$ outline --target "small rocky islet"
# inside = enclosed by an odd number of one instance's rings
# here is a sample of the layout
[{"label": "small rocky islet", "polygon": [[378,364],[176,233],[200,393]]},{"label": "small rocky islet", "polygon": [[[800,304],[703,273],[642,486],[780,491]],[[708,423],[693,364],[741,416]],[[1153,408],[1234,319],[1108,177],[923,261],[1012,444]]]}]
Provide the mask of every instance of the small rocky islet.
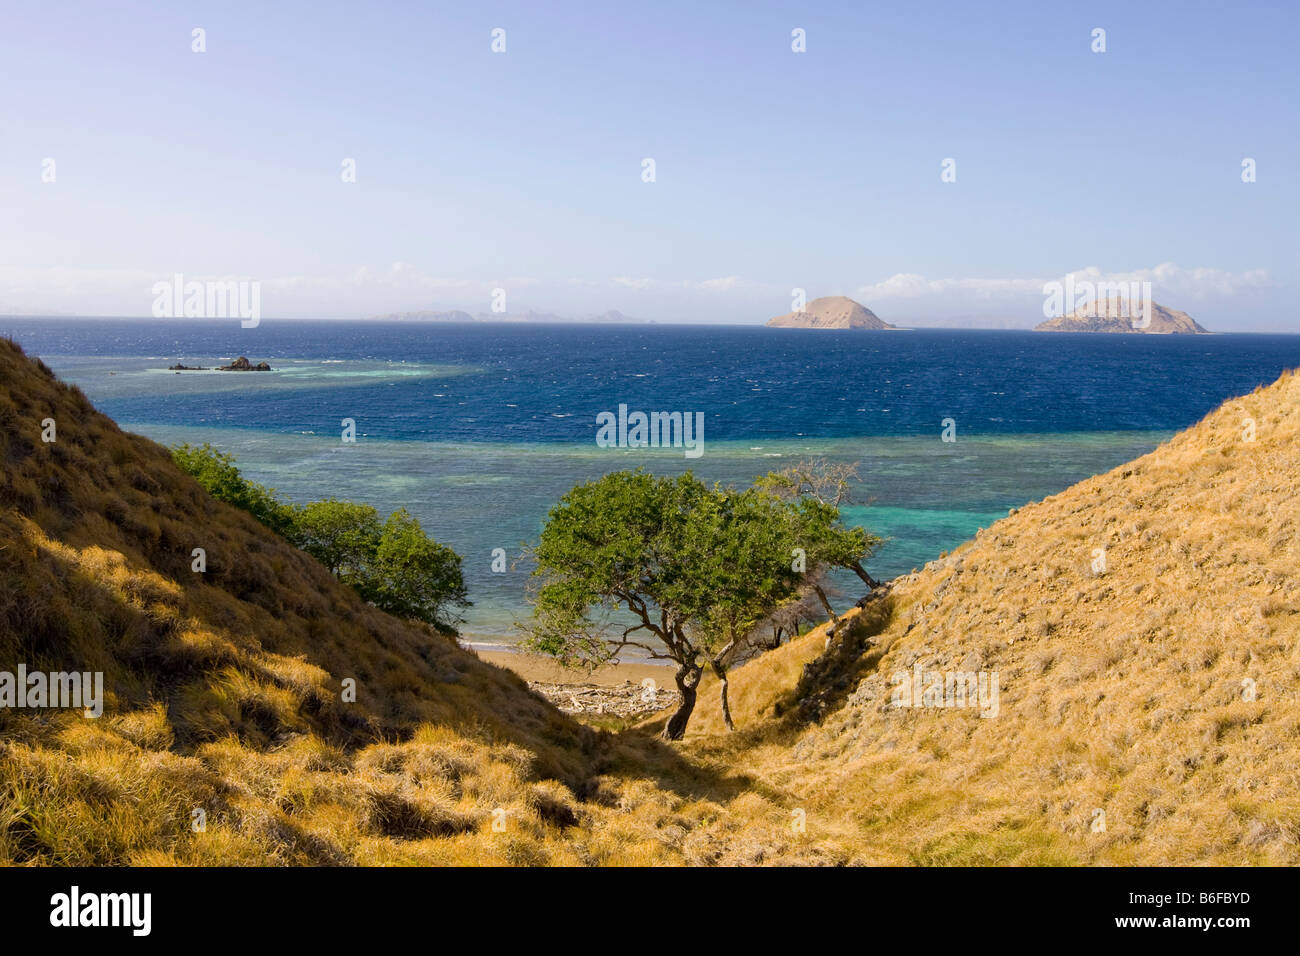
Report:
[{"label": "small rocky islet", "polygon": [[[229,365],[214,367],[218,371],[252,371],[256,372],[273,370],[265,360],[254,365],[246,356],[240,356]],[[201,371],[212,370],[203,366],[189,366],[180,363],[168,367],[168,370],[179,373],[185,371]]]}]

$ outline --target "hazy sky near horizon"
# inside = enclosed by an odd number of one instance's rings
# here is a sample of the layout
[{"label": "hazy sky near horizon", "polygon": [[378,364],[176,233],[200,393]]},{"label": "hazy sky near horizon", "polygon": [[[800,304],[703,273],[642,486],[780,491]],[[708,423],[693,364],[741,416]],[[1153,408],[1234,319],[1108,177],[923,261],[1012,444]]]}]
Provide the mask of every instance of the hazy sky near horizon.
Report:
[{"label": "hazy sky near horizon", "polygon": [[[1300,135],[1296,126],[1298,5],[1283,3],[1039,3],[1015,3],[737,3],[72,3],[10,4],[0,17],[0,312],[147,315],[161,278],[258,280],[266,317],[350,317],[417,309],[489,310],[493,288],[505,288],[507,309],[580,314],[614,310],[663,322],[760,322],[791,309],[791,290],[854,296],[886,319],[904,324],[969,319],[1030,323],[1041,317],[1042,283],[1076,272],[1151,280],[1156,300],[1219,330],[1300,331],[1296,214],[1300,204]],[[1094,28],[1105,29],[1106,53],[1092,52]],[[1256,161],[1257,182],[1241,181],[1245,158]],[[505,29],[505,53],[492,52],[493,29]],[[806,53],[791,50],[794,29],[806,31]],[[955,160],[956,182],[941,181],[944,160]],[[203,28],[206,52],[192,52],[194,28]],[[342,181],[346,159],[355,160],[356,182]],[[643,181],[644,159],[654,159],[654,182]]]}]

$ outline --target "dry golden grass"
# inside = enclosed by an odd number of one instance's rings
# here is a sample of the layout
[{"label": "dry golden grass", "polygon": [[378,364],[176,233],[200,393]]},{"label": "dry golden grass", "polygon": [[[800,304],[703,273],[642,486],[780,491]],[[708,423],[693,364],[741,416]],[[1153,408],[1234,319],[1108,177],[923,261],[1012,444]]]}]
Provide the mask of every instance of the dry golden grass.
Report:
[{"label": "dry golden grass", "polygon": [[[1299,863],[1300,585],[1300,380],[1293,376],[1229,404],[1144,458],[1017,512],[852,613],[832,643],[822,627],[735,670],[730,686],[737,733],[722,731],[713,681],[706,680],[686,744],[671,749],[650,736],[663,717],[616,736],[567,719],[507,671],[483,662],[431,628],[386,617],[249,516],[211,499],[152,442],[126,434],[10,343],[0,344],[0,669],[104,671],[108,694],[104,717],[0,709],[0,864],[804,864]],[[974,710],[891,707],[891,674],[920,662],[926,669],[999,672],[1000,715],[982,720]],[[208,573],[189,570],[193,547],[207,549]],[[40,421],[56,418],[58,442],[42,444]],[[342,679],[357,680],[357,703],[341,700]],[[1106,549],[1105,573],[1093,572],[1094,548]],[[193,809],[206,811],[206,830],[191,830]],[[1106,830],[1093,832],[1094,810],[1105,811]],[[1255,441],[1244,441],[1244,418],[1254,419]]]},{"label": "dry golden grass", "polygon": [[[1300,861],[1300,541],[1300,378],[1288,373],[1276,384],[1231,402],[1142,459],[1016,512],[918,573],[892,582],[886,618],[861,622],[856,639],[866,646],[817,677],[815,687],[825,692],[851,673],[851,690],[823,720],[804,713],[769,719],[796,686],[802,665],[822,656],[824,637],[814,634],[740,669],[731,679],[741,733],[726,739],[706,716],[692,751],[699,759],[747,766],[760,779],[804,802],[811,834],[815,819],[850,845],[873,847],[877,859],[902,863],[1294,864]],[[927,670],[996,671],[1000,676],[1000,714],[986,719],[972,709],[894,707],[891,674],[920,664]],[[1105,571],[1092,570],[1096,547],[1105,549]],[[1096,810],[1104,811],[1105,830],[1093,830]]]}]

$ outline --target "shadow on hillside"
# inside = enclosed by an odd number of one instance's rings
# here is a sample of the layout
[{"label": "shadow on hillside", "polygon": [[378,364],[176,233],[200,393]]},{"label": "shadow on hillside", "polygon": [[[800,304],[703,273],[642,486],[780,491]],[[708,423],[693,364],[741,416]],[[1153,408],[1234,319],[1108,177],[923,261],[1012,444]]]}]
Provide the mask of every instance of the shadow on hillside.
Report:
[{"label": "shadow on hillside", "polygon": [[[336,746],[348,748],[378,740],[380,724],[373,716],[339,706],[318,687],[304,685],[273,671],[251,646],[241,646],[211,620],[210,608],[196,608],[183,584],[110,549],[74,560],[58,549],[73,546],[53,538],[34,548],[11,547],[21,538],[11,521],[0,522],[2,576],[24,583],[0,600],[0,649],[42,670],[103,673],[107,709],[116,716],[163,702],[174,737],[170,750],[186,755],[199,745],[233,733],[245,745],[264,751],[289,734],[309,729]],[[277,688],[287,696],[278,698],[262,688]],[[193,640],[196,624],[203,640]]]},{"label": "shadow on hillside", "polygon": [[895,602],[888,588],[882,588],[867,596],[859,605],[861,611],[830,644],[824,652],[804,664],[797,682],[771,702],[771,718],[749,726],[741,726],[733,733],[713,736],[708,745],[732,753],[762,744],[792,746],[810,725],[818,723],[844,705],[865,677],[874,671],[888,648],[878,642],[879,636],[887,629],[893,618]]},{"label": "shadow on hillside", "polygon": [[[163,701],[175,738],[169,750],[188,755],[198,746],[231,734],[258,752],[275,748],[285,735],[309,729],[334,745],[350,751],[383,741],[400,742],[410,737],[419,725],[432,720],[470,738],[518,746],[533,755],[533,778],[560,780],[582,801],[602,799],[596,779],[602,775],[650,781],[685,798],[725,801],[746,789],[746,779],[722,775],[689,760],[671,746],[642,734],[614,734],[594,729],[569,716],[529,689],[522,677],[451,646],[428,649],[438,661],[420,660],[414,697],[443,702],[438,715],[411,709],[402,719],[339,705],[328,689],[289,681],[267,665],[257,644],[238,646],[210,616],[216,612],[183,585],[123,556],[121,567],[132,573],[111,583],[56,549],[18,547],[20,528],[0,521],[0,572],[25,586],[8,590],[0,603],[0,649],[8,648],[11,656],[56,670],[100,670],[115,702],[109,712],[120,714]],[[200,645],[182,639],[181,630],[201,627],[209,639]],[[272,686],[293,696],[277,696],[258,689]],[[463,706],[469,696],[478,707]]]},{"label": "shadow on hillside", "polygon": [[683,798],[708,800],[719,803],[726,803],[745,792],[755,790],[756,782],[747,775],[724,773],[688,758],[677,746],[663,741],[647,726],[624,731],[619,738],[619,746],[628,757],[603,771],[617,777],[649,779],[661,790],[670,791]]},{"label": "shadow on hillside", "polygon": [[[552,766],[543,771],[567,784],[582,801],[602,800],[597,777],[608,776],[629,780],[644,779],[683,798],[726,801],[749,788],[749,781],[744,777],[725,775],[688,759],[678,747],[657,739],[652,723],[618,732],[596,729],[561,711],[545,698],[530,689],[523,678],[507,668],[475,659],[477,663],[494,671],[504,680],[515,686],[544,709],[556,728],[562,726],[579,741],[586,762],[581,773],[558,774]],[[509,740],[520,728],[505,726],[499,730]],[[520,734],[516,742],[528,747],[528,740]]]},{"label": "shadow on hillside", "polygon": [[875,669],[886,650],[875,641],[892,621],[895,603],[889,588],[882,588],[869,595],[860,605],[862,610],[847,629],[823,654],[806,664],[795,688],[777,703],[776,713],[789,725],[801,728],[809,723],[818,722],[841,706],[856,689],[863,678]]},{"label": "shadow on hillside", "polygon": [[[818,722],[844,704],[863,679],[877,667],[887,648],[875,642],[891,621],[895,604],[887,588],[865,598],[861,612],[823,654],[805,664],[798,682],[774,703],[774,719],[713,738],[704,744],[704,751],[735,757],[749,747],[764,744],[792,744],[809,724]],[[657,737],[669,717],[666,712],[617,735],[619,753],[601,772],[621,777],[651,779],[661,788],[685,797],[726,802],[744,792],[757,790],[777,800],[781,795],[748,774],[719,772],[714,761],[702,761],[680,745],[670,744]],[[744,767],[743,759],[733,765]]]}]

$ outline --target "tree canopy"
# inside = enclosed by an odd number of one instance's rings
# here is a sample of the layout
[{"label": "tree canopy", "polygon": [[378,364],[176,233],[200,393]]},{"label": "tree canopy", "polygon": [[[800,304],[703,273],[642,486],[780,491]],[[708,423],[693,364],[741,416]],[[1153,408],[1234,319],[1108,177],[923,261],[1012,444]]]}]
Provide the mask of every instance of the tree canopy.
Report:
[{"label": "tree canopy", "polygon": [[860,528],[843,528],[836,507],[811,497],[780,495],[760,486],[742,490],[704,484],[690,472],[677,477],[657,477],[639,470],[615,472],[571,489],[551,511],[535,548],[537,586],[527,644],[571,664],[594,665],[614,660],[629,647],[638,647],[653,658],[673,660],[682,704],[665,729],[668,739],[681,738],[694,705],[696,687],[707,664],[723,682],[722,705],[730,726],[725,690],[727,658],[773,610],[799,599],[811,580],[810,569],[849,565],[867,556],[878,541]]},{"label": "tree canopy", "polygon": [[450,548],[431,539],[424,533],[418,521],[403,508],[390,515],[383,527],[376,546],[369,559],[369,572],[358,587],[365,598],[388,613],[429,621],[451,622],[451,609],[470,605],[463,578],[460,556]]}]

